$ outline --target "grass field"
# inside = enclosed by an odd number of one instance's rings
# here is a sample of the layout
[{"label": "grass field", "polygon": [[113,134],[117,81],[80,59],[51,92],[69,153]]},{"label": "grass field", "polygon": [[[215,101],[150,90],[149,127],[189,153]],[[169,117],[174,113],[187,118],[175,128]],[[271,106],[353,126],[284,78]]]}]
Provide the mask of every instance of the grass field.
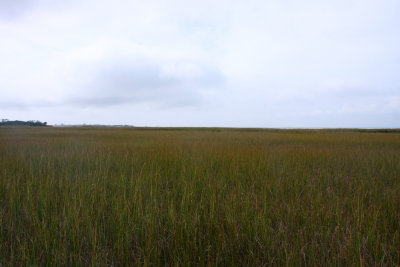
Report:
[{"label": "grass field", "polygon": [[152,129],[128,128],[4,128],[0,129],[0,266],[17,265],[148,265],[156,266],[171,265],[230,265],[349,266],[400,266],[400,132],[320,130]]}]

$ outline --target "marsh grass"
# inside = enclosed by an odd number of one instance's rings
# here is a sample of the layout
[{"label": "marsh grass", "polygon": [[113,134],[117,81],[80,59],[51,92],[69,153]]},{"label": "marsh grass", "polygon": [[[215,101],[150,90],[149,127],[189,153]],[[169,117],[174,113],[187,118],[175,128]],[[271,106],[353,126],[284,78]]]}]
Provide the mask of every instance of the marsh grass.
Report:
[{"label": "marsh grass", "polygon": [[400,133],[335,131],[250,131],[227,129],[178,129],[50,128],[0,128],[0,265],[185,265],[249,265],[254,266],[271,265],[400,266]]}]

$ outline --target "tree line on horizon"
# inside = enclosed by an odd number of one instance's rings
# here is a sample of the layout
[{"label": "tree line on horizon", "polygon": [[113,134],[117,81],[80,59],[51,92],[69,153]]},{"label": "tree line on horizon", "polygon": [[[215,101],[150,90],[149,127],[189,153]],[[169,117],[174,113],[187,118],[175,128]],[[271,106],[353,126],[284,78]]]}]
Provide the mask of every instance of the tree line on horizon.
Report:
[{"label": "tree line on horizon", "polygon": [[26,121],[15,120],[13,121],[5,119],[2,119],[0,123],[0,126],[38,126],[40,127],[44,126],[48,126],[47,123],[48,122],[43,122],[36,120],[37,121],[32,120]]}]

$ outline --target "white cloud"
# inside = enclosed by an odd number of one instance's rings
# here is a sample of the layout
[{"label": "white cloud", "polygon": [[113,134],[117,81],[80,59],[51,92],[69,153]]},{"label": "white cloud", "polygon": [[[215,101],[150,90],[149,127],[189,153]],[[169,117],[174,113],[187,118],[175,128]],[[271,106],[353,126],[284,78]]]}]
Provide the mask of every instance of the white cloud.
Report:
[{"label": "white cloud", "polygon": [[[398,28],[400,21],[400,3],[395,0],[373,1],[300,2],[252,1],[204,1],[190,3],[186,1],[69,1],[0,1],[0,95],[0,111],[2,116],[17,119],[31,116],[54,123],[65,122],[79,122],[84,117],[87,122],[138,124],[138,118],[130,116],[138,112],[147,114],[139,120],[146,125],[252,126],[265,127],[326,126],[326,118],[330,118],[332,126],[351,125],[380,125],[386,121],[387,127],[400,127],[393,118],[399,117],[400,77],[397,72],[400,67],[400,35]],[[94,117],[82,116],[83,110]]]}]

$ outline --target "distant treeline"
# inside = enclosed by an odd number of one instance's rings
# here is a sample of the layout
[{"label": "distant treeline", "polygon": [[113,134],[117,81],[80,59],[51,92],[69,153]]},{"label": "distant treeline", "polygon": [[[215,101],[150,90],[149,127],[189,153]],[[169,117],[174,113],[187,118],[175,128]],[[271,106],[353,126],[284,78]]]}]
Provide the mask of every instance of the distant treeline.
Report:
[{"label": "distant treeline", "polygon": [[0,126],[47,126],[47,122],[33,121],[34,120],[26,121],[20,121],[18,120],[12,121],[5,119],[4,119],[0,122]]},{"label": "distant treeline", "polygon": [[246,128],[210,127],[135,127],[134,130],[141,131],[139,130],[150,131],[200,131],[223,132],[255,132],[278,133],[284,133],[293,134],[297,133],[301,134],[308,133],[346,133],[400,133],[400,128],[374,129],[348,128],[323,128],[319,129],[295,128]]}]

